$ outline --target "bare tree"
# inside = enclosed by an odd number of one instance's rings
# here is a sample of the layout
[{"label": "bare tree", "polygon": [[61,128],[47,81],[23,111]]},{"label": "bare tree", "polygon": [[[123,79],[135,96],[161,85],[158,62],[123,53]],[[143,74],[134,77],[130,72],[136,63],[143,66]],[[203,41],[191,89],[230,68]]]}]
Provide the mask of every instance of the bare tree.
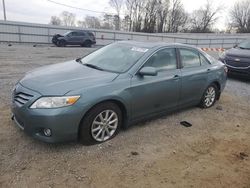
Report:
[{"label": "bare tree", "polygon": [[157,2],[158,4],[157,0],[148,0],[146,4],[145,9],[144,22],[142,31],[146,32],[150,32],[151,33],[155,31],[156,22],[157,14]]},{"label": "bare tree", "polygon": [[181,30],[185,25],[187,21],[187,13],[185,11],[181,2],[181,0],[172,0],[171,3],[169,14],[168,21],[168,27],[167,31],[170,32],[177,32]]},{"label": "bare tree", "polygon": [[113,29],[113,22],[114,20],[113,15],[109,14],[104,14],[103,24],[102,28],[105,29]]},{"label": "bare tree", "polygon": [[157,24],[158,26],[157,31],[160,33],[164,32],[164,27],[166,23],[167,17],[169,12],[169,8],[170,4],[169,0],[159,0],[157,6],[158,6],[157,9],[157,17],[158,15]]},{"label": "bare tree", "polygon": [[117,15],[116,20],[117,18],[117,23],[115,28],[116,30],[120,30],[120,15],[121,9],[123,5],[123,0],[110,0],[109,2],[110,6],[114,8],[116,11]]},{"label": "bare tree", "polygon": [[237,29],[237,32],[250,32],[250,0],[244,0],[246,1],[242,1],[236,2],[230,12],[230,17],[232,21],[230,24],[231,24],[231,27],[233,27]]},{"label": "bare tree", "polygon": [[64,10],[61,14],[62,25],[69,26],[75,26],[76,17],[75,14],[65,11]]},{"label": "bare tree", "polygon": [[85,19],[85,24],[87,28],[93,28],[100,29],[101,27],[100,21],[97,17],[93,16],[86,16]]},{"label": "bare tree", "polygon": [[55,25],[61,25],[62,23],[61,19],[57,16],[51,16],[50,23],[48,24]]},{"label": "bare tree", "polygon": [[122,27],[125,31],[129,31],[130,30],[131,20],[131,19],[127,14],[122,21]]},{"label": "bare tree", "polygon": [[85,28],[86,26],[86,25],[85,21],[78,20],[77,22],[77,26],[80,27]]},{"label": "bare tree", "polygon": [[135,0],[126,0],[126,4],[125,2],[126,6],[127,12],[127,19],[129,19],[129,21],[127,21],[129,24],[129,29],[127,30],[131,31],[132,29],[132,19],[133,9],[135,2]]},{"label": "bare tree", "polygon": [[146,4],[145,0],[133,0],[135,1],[134,4],[133,8],[132,21],[133,21],[132,23],[133,29],[131,30],[138,32],[140,32],[142,27],[143,15],[143,14],[145,10],[145,2]]},{"label": "bare tree", "polygon": [[207,32],[211,32],[211,29],[218,19],[218,14],[221,10],[221,8],[223,7],[219,6],[216,8],[215,9],[212,5],[212,1],[208,0],[204,7],[199,8],[201,9],[196,10],[192,13],[190,21],[191,25],[191,29],[190,27],[191,32],[200,32],[202,33]]}]

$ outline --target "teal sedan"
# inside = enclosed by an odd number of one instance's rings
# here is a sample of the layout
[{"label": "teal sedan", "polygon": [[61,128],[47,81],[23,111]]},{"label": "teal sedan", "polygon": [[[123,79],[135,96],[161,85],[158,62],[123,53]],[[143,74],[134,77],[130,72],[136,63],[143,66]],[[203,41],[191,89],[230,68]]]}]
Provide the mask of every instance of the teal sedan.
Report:
[{"label": "teal sedan", "polygon": [[114,43],[104,47],[84,57],[71,61],[43,67],[27,73],[13,88],[11,108],[12,112],[12,118],[19,127],[29,135],[42,141],[51,143],[77,140],[87,145],[104,142],[116,136],[121,128],[125,128],[136,122],[150,118],[190,106],[198,105],[203,108],[209,108],[218,100],[226,84],[227,70],[224,64],[218,61],[199,49],[188,45],[161,43],[148,43],[128,41]]}]

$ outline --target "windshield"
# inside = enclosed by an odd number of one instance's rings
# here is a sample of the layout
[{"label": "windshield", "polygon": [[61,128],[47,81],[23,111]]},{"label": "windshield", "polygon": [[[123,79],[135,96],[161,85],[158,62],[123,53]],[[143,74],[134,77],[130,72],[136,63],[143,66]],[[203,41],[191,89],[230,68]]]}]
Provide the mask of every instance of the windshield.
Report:
[{"label": "windshield", "polygon": [[62,35],[65,36],[66,36],[70,33],[72,32],[70,31],[67,32]]},{"label": "windshield", "polygon": [[136,47],[130,44],[118,43],[114,43],[112,44],[104,47],[88,55],[81,59],[82,64],[91,65],[97,68],[97,66],[100,70],[104,70],[108,71],[121,73],[122,72],[126,72],[133,65],[146,53],[148,49],[144,48]]},{"label": "windshield", "polygon": [[245,49],[250,49],[250,41],[246,41],[241,43],[237,46],[240,48]]}]

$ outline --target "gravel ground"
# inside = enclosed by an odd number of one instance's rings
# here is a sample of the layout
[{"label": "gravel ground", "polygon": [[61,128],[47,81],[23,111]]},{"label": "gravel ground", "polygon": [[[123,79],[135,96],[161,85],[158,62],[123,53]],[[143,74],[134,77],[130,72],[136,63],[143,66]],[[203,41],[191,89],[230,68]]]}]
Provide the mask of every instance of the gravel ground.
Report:
[{"label": "gravel ground", "polygon": [[[10,119],[10,112],[9,105],[11,88],[26,72],[40,66],[70,60],[88,53],[95,49],[81,48],[61,48],[41,46],[36,47],[20,45],[9,46],[5,45],[0,45],[0,135],[0,187],[125,187],[212,187],[250,187],[250,82],[240,79],[229,79],[220,100],[213,108],[203,110],[195,107],[178,112],[150,121],[138,124],[125,131],[121,131],[119,135],[112,140],[100,145],[86,147],[76,143],[59,144],[53,145],[42,143],[31,138],[18,129]],[[194,126],[186,128],[178,123],[184,120],[189,121]]]}]

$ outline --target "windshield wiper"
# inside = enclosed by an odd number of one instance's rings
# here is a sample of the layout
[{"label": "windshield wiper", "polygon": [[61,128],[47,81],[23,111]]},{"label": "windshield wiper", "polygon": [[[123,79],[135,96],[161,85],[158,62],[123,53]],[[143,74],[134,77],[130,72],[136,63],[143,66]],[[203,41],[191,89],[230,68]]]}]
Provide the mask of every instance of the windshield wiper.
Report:
[{"label": "windshield wiper", "polygon": [[84,63],[83,65],[87,66],[91,68],[92,68],[103,71],[105,69],[102,69],[102,68],[92,64]]}]

